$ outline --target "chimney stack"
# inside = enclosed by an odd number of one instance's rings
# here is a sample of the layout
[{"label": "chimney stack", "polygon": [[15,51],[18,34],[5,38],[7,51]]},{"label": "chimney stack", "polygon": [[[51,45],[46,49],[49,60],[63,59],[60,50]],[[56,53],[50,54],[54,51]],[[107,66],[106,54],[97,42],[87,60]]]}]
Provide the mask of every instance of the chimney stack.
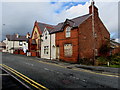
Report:
[{"label": "chimney stack", "polygon": [[26,38],[30,38],[30,36],[29,31],[26,35]]},{"label": "chimney stack", "polygon": [[[98,9],[95,5],[95,3],[96,2],[92,1],[90,6],[89,7],[89,14],[92,14],[93,10],[92,9],[94,9],[94,14],[97,15],[98,15]],[[92,7],[93,5],[93,8]]]}]

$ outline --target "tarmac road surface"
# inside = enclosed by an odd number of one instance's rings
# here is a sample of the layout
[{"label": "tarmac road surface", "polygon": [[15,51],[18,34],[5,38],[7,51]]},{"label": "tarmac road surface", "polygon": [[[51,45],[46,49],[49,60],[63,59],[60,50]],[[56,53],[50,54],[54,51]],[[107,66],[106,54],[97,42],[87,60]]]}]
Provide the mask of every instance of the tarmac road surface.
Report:
[{"label": "tarmac road surface", "polygon": [[[12,73],[12,70],[18,73],[18,72],[24,76],[29,78],[29,80],[33,80],[34,83],[38,83],[39,85],[40,86],[46,90],[49,89],[55,89],[55,90],[59,89],[70,88],[74,89],[87,88],[118,88],[119,85],[120,77],[109,76],[98,74],[88,72],[84,72],[86,71],[80,69],[78,70],[67,68],[53,64],[51,64],[47,62],[43,62],[37,59],[36,58],[19,55],[10,54],[6,53],[3,53],[2,56],[2,63],[6,69],[10,70]],[[31,85],[31,87],[37,88],[37,85],[34,85],[28,82],[25,82],[29,85]]]}]

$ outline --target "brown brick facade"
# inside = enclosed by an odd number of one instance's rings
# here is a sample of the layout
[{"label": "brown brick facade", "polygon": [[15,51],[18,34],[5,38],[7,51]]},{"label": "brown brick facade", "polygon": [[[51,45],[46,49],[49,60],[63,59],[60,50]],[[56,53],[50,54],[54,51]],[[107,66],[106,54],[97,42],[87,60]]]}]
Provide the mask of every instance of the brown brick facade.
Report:
[{"label": "brown brick facade", "polygon": [[[65,30],[62,32],[56,33],[56,46],[59,46],[60,50],[60,58],[58,59],[64,60],[70,62],[77,62],[78,58],[78,29],[73,29],[75,30],[71,30],[71,37],[70,38],[66,38],[65,35],[66,30],[65,32]],[[64,52],[64,44],[72,44],[72,52],[73,50],[72,55],[71,57],[65,57]],[[67,27],[67,26],[64,28],[65,29]]]},{"label": "brown brick facade", "polygon": [[[94,52],[93,46],[95,43],[96,56],[99,56],[99,50],[102,45],[106,44],[106,39],[104,38],[106,38],[110,39],[110,35],[106,28],[102,22],[99,17],[98,10],[95,6],[94,9],[94,20],[95,24],[94,22],[95,27],[94,25],[95,35],[97,37],[93,38],[92,23],[92,15],[83,22],[75,29],[71,30],[71,36],[70,38],[66,38],[65,36],[66,30],[65,30],[67,26],[67,24],[65,27],[63,31],[59,32],[56,33],[56,46],[59,46],[60,48],[60,57],[59,59],[70,62],[78,62],[78,60],[85,58],[89,58],[89,59],[91,58],[92,59],[94,55],[93,50]],[[72,48],[73,54],[72,52],[72,57],[65,57],[64,54],[64,44],[65,44],[68,43],[72,44],[73,47]],[[89,13],[90,15],[92,12],[92,8],[90,5],[89,10],[90,8]]]}]

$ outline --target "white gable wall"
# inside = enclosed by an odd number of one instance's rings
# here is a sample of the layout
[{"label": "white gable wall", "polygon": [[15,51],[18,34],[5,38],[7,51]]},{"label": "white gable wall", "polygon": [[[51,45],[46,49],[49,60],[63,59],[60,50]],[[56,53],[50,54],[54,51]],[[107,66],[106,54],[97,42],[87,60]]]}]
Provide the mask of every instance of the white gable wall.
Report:
[{"label": "white gable wall", "polygon": [[[41,44],[41,58],[43,58],[50,59],[50,35],[48,31],[47,30],[45,31],[44,29],[44,31],[41,38],[42,39]],[[47,47],[48,45],[48,54],[45,54],[44,51],[44,47]],[[47,34],[47,35],[44,34],[48,33]],[[47,37],[47,39],[44,38]]]},{"label": "white gable wall", "polygon": [[[56,54],[55,41],[55,34],[51,34],[51,45],[50,42],[50,35],[47,29],[45,27],[45,29],[42,35],[41,40],[42,38],[41,45],[41,58],[52,59],[56,59]],[[48,54],[47,52],[46,54],[47,49],[46,51],[45,48],[48,47]],[[51,46],[51,51],[50,49]],[[47,35],[46,34],[47,32]],[[47,40],[46,38],[47,37]]]}]

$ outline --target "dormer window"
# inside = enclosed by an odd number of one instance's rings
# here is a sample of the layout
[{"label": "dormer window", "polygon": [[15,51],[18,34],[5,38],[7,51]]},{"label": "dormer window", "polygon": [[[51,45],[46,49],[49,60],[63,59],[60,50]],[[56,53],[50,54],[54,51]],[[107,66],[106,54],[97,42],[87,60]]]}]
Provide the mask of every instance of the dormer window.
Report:
[{"label": "dormer window", "polygon": [[68,26],[66,28],[66,37],[70,37],[71,32],[71,28],[72,27]]}]

